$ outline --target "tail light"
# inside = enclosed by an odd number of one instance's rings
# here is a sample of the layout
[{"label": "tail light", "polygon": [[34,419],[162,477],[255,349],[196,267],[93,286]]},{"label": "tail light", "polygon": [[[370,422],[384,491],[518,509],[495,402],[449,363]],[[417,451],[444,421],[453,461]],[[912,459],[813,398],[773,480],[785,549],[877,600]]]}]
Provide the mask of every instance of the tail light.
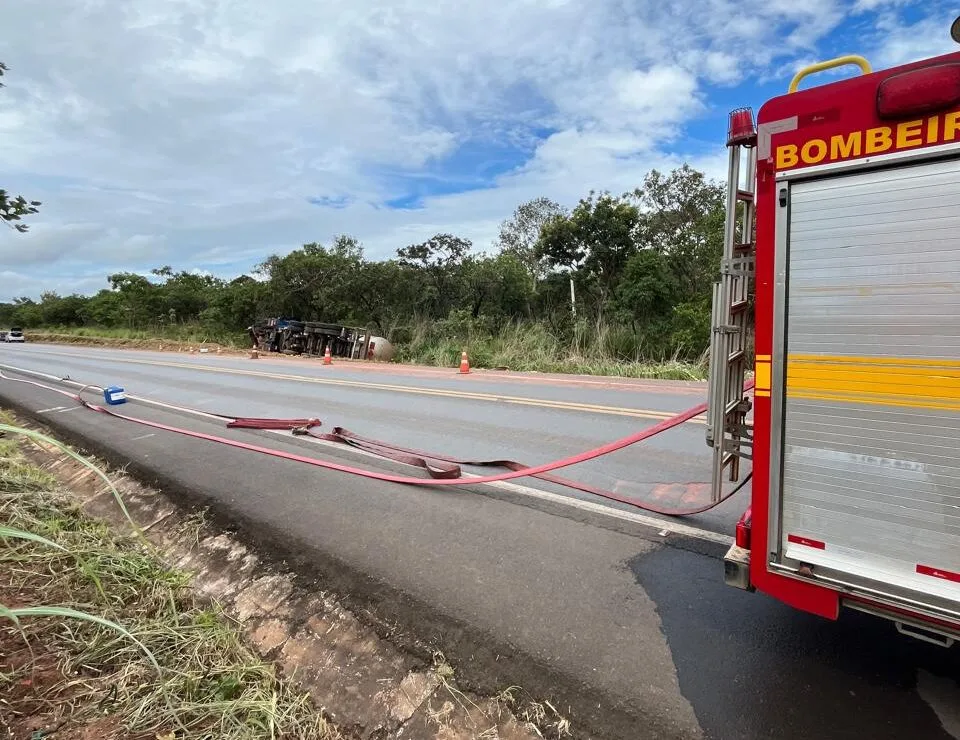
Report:
[{"label": "tail light", "polygon": [[882,119],[895,119],[935,112],[951,107],[960,102],[960,63],[947,63],[920,68],[894,75],[884,80],[878,87],[876,105],[878,117]]},{"label": "tail light", "polygon": [[735,529],[735,543],[737,547],[749,550],[750,546],[751,524],[751,508],[748,508],[737,523]]}]

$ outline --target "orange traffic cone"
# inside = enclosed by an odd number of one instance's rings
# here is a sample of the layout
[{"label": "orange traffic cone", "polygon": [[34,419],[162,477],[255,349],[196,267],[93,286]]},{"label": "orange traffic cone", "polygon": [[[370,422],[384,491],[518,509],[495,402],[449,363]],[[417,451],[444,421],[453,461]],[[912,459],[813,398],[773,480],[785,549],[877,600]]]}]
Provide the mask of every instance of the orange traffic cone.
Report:
[{"label": "orange traffic cone", "polygon": [[329,344],[327,345],[324,356],[323,361],[323,365],[332,365],[332,358]]},{"label": "orange traffic cone", "polygon": [[459,373],[464,374],[470,373],[470,368],[468,359],[466,351],[463,351],[461,357]]}]

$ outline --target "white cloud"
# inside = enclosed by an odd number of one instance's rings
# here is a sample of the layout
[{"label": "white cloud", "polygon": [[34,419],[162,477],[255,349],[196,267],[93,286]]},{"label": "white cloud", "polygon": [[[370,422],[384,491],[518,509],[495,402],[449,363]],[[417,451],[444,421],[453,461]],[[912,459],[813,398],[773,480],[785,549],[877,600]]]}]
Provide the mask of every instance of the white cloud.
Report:
[{"label": "white cloud", "polygon": [[875,47],[870,56],[871,60],[876,68],[886,68],[958,50],[957,44],[949,37],[950,24],[957,14],[941,12],[913,23],[904,23],[895,15],[881,16],[876,25],[877,33],[874,42]]},{"label": "white cloud", "polygon": [[[5,9],[7,87],[0,92],[0,184],[45,202],[26,235],[0,233],[0,263],[17,270],[25,285],[40,285],[47,276],[59,286],[117,269],[143,270],[161,264],[231,273],[248,269],[269,254],[344,232],[355,234],[377,258],[439,230],[457,232],[487,247],[499,223],[523,199],[545,194],[570,204],[591,189],[629,190],[651,166],[673,166],[692,157],[713,167],[718,154],[682,138],[686,125],[711,111],[707,84],[730,84],[806,54],[842,20],[843,0],[682,0],[672,3],[625,3],[620,0],[393,0],[255,2],[251,0],[47,0],[42,13],[26,2]],[[412,184],[427,175],[486,186],[469,192],[425,197],[414,211],[386,208],[386,201],[411,194]],[[463,146],[474,152],[508,143],[526,153],[492,183],[481,173],[487,163],[458,159]],[[884,53],[906,54],[907,36],[897,37]]]},{"label": "white cloud", "polygon": [[859,13],[877,10],[884,7],[905,5],[909,3],[909,0],[856,0],[853,11]]},{"label": "white cloud", "polygon": [[37,299],[42,292],[50,291],[65,295],[73,293],[92,294],[109,287],[105,270],[96,270],[93,274],[67,273],[43,273],[23,272],[11,270],[0,270],[0,285],[4,286],[5,298],[29,297]]}]

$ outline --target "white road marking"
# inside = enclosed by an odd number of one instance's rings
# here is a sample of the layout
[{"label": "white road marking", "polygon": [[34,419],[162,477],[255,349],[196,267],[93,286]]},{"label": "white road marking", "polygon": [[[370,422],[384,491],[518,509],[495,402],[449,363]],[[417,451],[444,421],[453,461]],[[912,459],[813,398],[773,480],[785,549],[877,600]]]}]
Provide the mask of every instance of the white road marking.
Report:
[{"label": "white road marking", "polygon": [[[568,507],[657,529],[661,536],[672,534],[687,536],[728,546],[734,544],[734,538],[731,536],[668,520],[658,518],[650,515],[617,509],[610,506],[554,493],[508,481],[496,481],[483,484]],[[341,450],[345,449],[343,444],[309,437],[301,437],[315,444]],[[350,447],[351,452],[384,461],[379,455]],[[462,472],[463,477],[483,477],[469,472]],[[268,430],[280,436],[287,436],[283,430]]]},{"label": "white road marking", "polygon": [[155,433],[150,433],[131,438],[131,441],[137,441],[145,439],[151,437],[155,436]]},{"label": "white road marking", "polygon": [[78,406],[69,407],[63,408],[55,412],[60,414],[72,411],[74,411],[82,407],[78,405]]},{"label": "white road marking", "polygon": [[225,421],[224,417],[194,409],[167,403],[147,398],[137,395],[128,395],[129,399],[161,408],[187,413],[217,421],[221,423]]},{"label": "white road marking", "polygon": [[[487,484],[506,489],[573,508],[658,529],[663,537],[663,532],[692,537],[729,546],[734,543],[734,537],[724,534],[658,518],[650,515],[616,509],[606,505],[540,490],[507,481],[499,481]],[[465,477],[480,477],[465,473]]]},{"label": "white road marking", "polygon": [[38,410],[37,413],[46,413],[54,411],[58,411],[63,409],[66,407],[58,406],[57,407],[53,407],[45,409]]},{"label": "white road marking", "polygon": [[[21,368],[11,365],[0,363],[0,368],[5,369],[19,373],[56,381],[70,383],[79,387],[85,385],[69,379],[69,376],[62,377],[38,371]],[[90,385],[86,387],[103,390],[96,386]]]}]

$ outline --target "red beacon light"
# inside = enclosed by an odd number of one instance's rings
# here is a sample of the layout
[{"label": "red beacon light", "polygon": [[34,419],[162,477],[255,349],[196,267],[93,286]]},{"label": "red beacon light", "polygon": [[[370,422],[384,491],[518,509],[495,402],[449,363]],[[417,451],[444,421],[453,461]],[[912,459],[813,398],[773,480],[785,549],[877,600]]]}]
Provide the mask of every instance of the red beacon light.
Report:
[{"label": "red beacon light", "polygon": [[729,124],[727,146],[742,145],[748,145],[754,143],[756,139],[756,131],[751,107],[734,109],[729,115]]}]

